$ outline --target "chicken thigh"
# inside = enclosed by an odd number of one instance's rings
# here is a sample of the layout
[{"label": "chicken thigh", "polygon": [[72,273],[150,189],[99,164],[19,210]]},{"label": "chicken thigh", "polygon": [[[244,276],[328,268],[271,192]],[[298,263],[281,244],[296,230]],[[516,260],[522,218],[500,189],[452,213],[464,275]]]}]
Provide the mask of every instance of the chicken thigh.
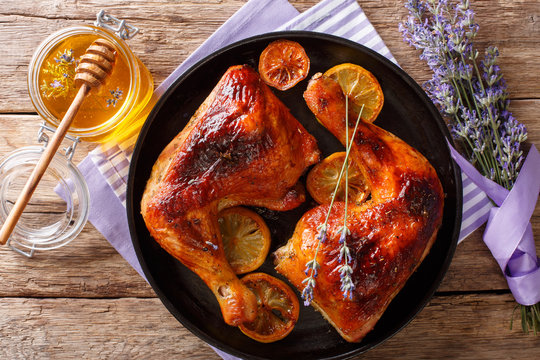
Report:
[{"label": "chicken thigh", "polygon": [[258,73],[247,66],[235,66],[228,69],[219,82],[185,127],[162,152],[154,165],[141,202],[142,215],[151,235],[162,247],[200,277],[212,291],[218,300],[225,322],[232,325],[253,321],[257,307],[255,296],[236,276],[225,257],[218,224],[218,212],[224,208],[239,205],[254,205],[282,211],[296,207],[305,200],[304,188],[297,181],[308,166],[318,161],[319,153],[315,140],[291,114],[259,77]]},{"label": "chicken thigh", "polygon": [[[371,199],[362,205],[349,204],[347,226],[351,233],[347,238],[347,244],[352,254],[352,280],[355,287],[351,298],[344,298],[341,288],[338,254],[340,249],[339,237],[344,215],[344,202],[334,203],[327,228],[328,239],[321,245],[317,258],[320,267],[316,281],[312,303],[336,329],[344,339],[350,342],[358,342],[372,329],[387,307],[430,250],[442,221],[443,193],[441,184],[434,169],[420,153],[392,134],[374,125],[360,121],[351,150],[350,161],[360,168],[371,190]],[[297,224],[294,234],[287,244],[276,251],[276,270],[288,278],[301,292],[304,287],[306,262],[313,260],[318,241],[318,226],[322,225],[329,210],[329,205],[322,205],[308,211]],[[350,119],[346,125],[345,98],[339,84],[331,79],[317,74],[310,82],[304,96],[308,106],[320,122],[345,145],[345,126],[349,126],[349,136],[352,136],[356,119]]]}]

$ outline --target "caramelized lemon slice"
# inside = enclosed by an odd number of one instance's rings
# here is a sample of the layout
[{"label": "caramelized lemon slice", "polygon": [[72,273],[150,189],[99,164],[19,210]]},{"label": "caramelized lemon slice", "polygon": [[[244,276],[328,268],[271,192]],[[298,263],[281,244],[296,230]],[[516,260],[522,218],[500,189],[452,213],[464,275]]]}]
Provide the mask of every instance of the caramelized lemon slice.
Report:
[{"label": "caramelized lemon slice", "polygon": [[244,334],[259,342],[268,343],[280,340],[287,336],[292,330],[298,320],[299,312],[299,302],[297,297],[290,287],[280,280],[264,273],[252,273],[242,278],[242,282],[256,295],[258,305],[257,316],[253,322],[241,324],[239,328]]},{"label": "caramelized lemon slice", "polygon": [[220,212],[218,219],[220,229],[226,257],[234,271],[238,274],[246,273],[254,270],[262,265],[269,251],[271,239],[269,230],[263,219],[259,215],[252,211],[241,207],[233,207]]},{"label": "caramelized lemon slice", "polygon": [[345,63],[333,67],[324,73],[325,76],[332,78],[339,83],[343,91],[349,98],[349,104],[350,114],[353,114],[355,121],[363,104],[364,106],[361,117],[363,121],[371,123],[376,119],[382,108],[384,101],[384,97],[381,86],[373,74],[359,65]]},{"label": "caramelized lemon slice", "polygon": [[265,48],[261,54],[259,62],[259,74],[265,83],[280,90],[286,90],[292,87],[302,80],[306,78],[310,67],[310,61],[303,47],[296,42],[288,40],[278,40],[271,43]]},{"label": "caramelized lemon slice", "polygon": [[[306,186],[308,191],[315,201],[321,204],[329,204],[337,182],[346,154],[345,152],[337,152],[326,158],[318,164],[314,166],[312,170],[308,174]],[[348,177],[348,201],[359,204],[365,201],[369,195],[370,191],[361,172],[353,163],[349,162]],[[345,201],[345,175],[343,175],[336,196],[336,201]]]}]

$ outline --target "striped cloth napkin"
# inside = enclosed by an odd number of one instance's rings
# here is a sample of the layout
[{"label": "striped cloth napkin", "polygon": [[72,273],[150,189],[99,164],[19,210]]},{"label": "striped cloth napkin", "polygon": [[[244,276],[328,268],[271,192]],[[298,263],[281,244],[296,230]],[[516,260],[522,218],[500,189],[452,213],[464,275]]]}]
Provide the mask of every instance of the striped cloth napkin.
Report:
[{"label": "striped cloth napkin", "polygon": [[[278,30],[304,30],[328,33],[357,42],[378,52],[396,64],[396,61],[358,4],[356,0],[324,0],[301,14],[285,0],[250,0],[225,23],[157,88],[149,108],[181,74],[203,57],[233,42],[262,33]],[[88,183],[91,195],[91,206],[89,220],[130,264],[144,277],[132,246],[127,223],[125,204],[129,163],[136,139],[135,135],[119,144],[108,144],[96,149],[87,156],[79,166]],[[462,174],[464,198],[462,229],[460,235],[460,242],[487,220],[492,204],[483,191],[474,184],[467,176]],[[235,358],[216,350],[223,357],[227,359]]]}]

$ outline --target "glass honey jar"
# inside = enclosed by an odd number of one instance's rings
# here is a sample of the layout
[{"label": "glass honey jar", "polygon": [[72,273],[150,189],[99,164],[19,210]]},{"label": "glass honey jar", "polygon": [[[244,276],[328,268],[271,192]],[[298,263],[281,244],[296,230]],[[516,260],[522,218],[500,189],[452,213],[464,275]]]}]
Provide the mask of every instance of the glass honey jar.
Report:
[{"label": "glass honey jar", "polygon": [[98,38],[103,38],[114,44],[117,53],[114,65],[104,84],[90,92],[74,119],[69,131],[70,135],[78,137],[82,140],[103,143],[120,134],[122,130],[136,120],[152,96],[153,90],[153,80],[149,71],[133,53],[127,44],[117,35],[105,28],[91,25],[80,25],[63,29],[49,36],[37,49],[30,63],[28,77],[28,87],[31,100],[38,114],[50,125],[56,127],[60,122],[78,90],[74,82],[75,70],[81,57],[92,42]]},{"label": "glass honey jar", "polygon": [[91,90],[76,115],[63,142],[67,146],[57,151],[26,208],[6,243],[14,250],[31,258],[35,251],[54,249],[67,244],[79,235],[88,219],[90,206],[90,195],[85,179],[72,161],[73,152],[80,141],[89,141],[103,144],[120,141],[125,131],[130,132],[139,127],[149,110],[147,105],[153,94],[153,80],[149,71],[135,55],[125,41],[137,33],[138,29],[101,11],[94,25],[80,25],[62,29],[52,34],[40,44],[30,62],[28,76],[28,89],[31,100],[37,112],[44,120],[38,132],[38,142],[42,146],[27,146],[18,149],[0,159],[0,226],[4,223],[25,183],[47,145],[49,138],[63,118],[78,90],[74,82],[75,71],[81,57],[96,39],[103,38],[113,44],[116,52],[114,64],[104,83],[99,87]]},{"label": "glass honey jar", "polygon": [[[61,247],[69,243],[79,235],[87,221],[89,215],[90,201],[90,194],[84,178],[76,166],[72,163],[71,158],[78,142],[76,138],[67,135],[65,143],[72,143],[63,150],[56,153],[34,193],[31,200],[16,225],[7,243],[12,249],[25,256],[32,257],[36,251],[51,250]],[[42,123],[38,136],[38,141],[43,146],[27,146],[17,149],[0,160],[0,225],[5,221],[13,207],[25,183],[39,160],[48,142],[50,133],[55,130]]]}]

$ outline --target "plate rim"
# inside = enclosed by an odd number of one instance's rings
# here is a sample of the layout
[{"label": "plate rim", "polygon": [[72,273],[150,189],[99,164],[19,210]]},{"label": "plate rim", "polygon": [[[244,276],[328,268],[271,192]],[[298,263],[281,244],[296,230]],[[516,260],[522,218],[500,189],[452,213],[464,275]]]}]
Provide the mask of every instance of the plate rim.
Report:
[{"label": "plate rim", "polygon": [[[200,339],[212,346],[231,355],[238,357],[263,360],[268,358],[245,353],[209,336],[184,317],[158,287],[154,278],[144,259],[136,229],[133,196],[134,176],[141,150],[149,129],[166,100],[171,96],[187,77],[212,60],[233,49],[247,44],[275,40],[282,38],[317,38],[339,44],[368,54],[392,69],[426,104],[430,113],[435,120],[438,128],[449,144],[454,145],[450,132],[440,113],[418,83],[399,66],[379,53],[363,45],[338,36],[318,32],[293,30],[270,32],[249,37],[232,43],[215,51],[199,60],[173,81],[169,87],[162,93],[144,122],[136,141],[130,163],[126,195],[126,209],[130,238],[140,265],[148,282],[160,300],[167,309],[183,326]],[[394,329],[388,336],[372,345],[362,347],[360,342],[358,348],[342,354],[328,357],[317,357],[325,360],[344,359],[361,354],[382,344],[397,334],[413,320],[424,308],[429,303],[447,272],[456,249],[461,228],[463,195],[461,173],[456,162],[450,156],[450,162],[456,190],[456,202],[455,217],[449,249],[434,281],[426,291],[426,295],[421,303],[417,305],[409,318]]]}]

